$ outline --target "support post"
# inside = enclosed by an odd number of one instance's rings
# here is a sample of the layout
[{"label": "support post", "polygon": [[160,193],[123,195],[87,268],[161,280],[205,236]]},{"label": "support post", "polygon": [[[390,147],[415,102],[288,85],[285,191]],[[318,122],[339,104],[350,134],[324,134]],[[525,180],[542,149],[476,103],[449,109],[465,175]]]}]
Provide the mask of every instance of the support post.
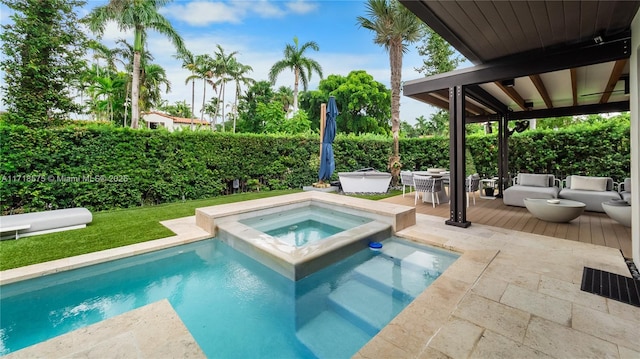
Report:
[{"label": "support post", "polygon": [[505,188],[505,182],[510,178],[508,170],[508,140],[509,136],[508,121],[506,114],[501,114],[499,122],[498,145],[499,154],[498,152],[498,175],[499,179],[498,190],[499,192],[496,197],[501,198],[503,197],[503,192]]},{"label": "support post", "polygon": [[465,191],[466,169],[465,149],[466,145],[465,118],[465,86],[455,86],[449,88],[450,139],[450,219],[444,222],[448,225],[452,225],[465,228],[470,226],[472,223],[466,220],[466,195]]}]

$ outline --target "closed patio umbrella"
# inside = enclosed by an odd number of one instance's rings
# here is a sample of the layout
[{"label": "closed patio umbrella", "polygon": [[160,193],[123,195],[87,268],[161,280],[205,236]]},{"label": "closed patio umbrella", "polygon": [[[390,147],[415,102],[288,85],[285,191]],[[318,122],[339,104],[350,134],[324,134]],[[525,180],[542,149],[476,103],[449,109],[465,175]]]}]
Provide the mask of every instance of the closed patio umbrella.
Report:
[{"label": "closed patio umbrella", "polygon": [[338,114],[337,104],[334,97],[330,96],[327,106],[326,115],[326,122],[322,139],[322,149],[320,161],[319,177],[320,181],[329,180],[335,169],[335,163],[332,145],[336,134],[336,118]]}]

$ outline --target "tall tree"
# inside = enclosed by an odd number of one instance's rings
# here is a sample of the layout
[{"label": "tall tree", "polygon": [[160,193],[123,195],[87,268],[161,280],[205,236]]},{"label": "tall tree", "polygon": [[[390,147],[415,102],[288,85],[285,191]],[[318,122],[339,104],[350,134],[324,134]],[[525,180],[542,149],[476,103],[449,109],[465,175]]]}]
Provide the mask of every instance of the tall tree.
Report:
[{"label": "tall tree", "polygon": [[145,46],[147,31],[154,30],[166,36],[174,45],[179,52],[185,52],[183,40],[165,17],[157,11],[169,1],[167,0],[110,0],[107,5],[97,7],[87,16],[86,21],[92,31],[102,35],[108,21],[116,21],[121,31],[134,30],[134,55],[132,81],[132,128],[138,128],[139,117],[140,113],[139,108],[140,64],[140,57]]},{"label": "tall tree", "polygon": [[140,100],[141,110],[148,111],[161,105],[162,99],[162,87],[165,87],[165,93],[169,93],[171,90],[171,84],[164,68],[157,64],[145,64],[142,72],[140,90]]},{"label": "tall tree", "polygon": [[429,27],[425,27],[426,29],[422,38],[422,44],[416,47],[419,55],[427,57],[423,61],[423,66],[414,69],[415,70],[428,76],[448,72],[454,70],[463,60],[449,43],[448,43],[439,35]]},{"label": "tall tree", "polygon": [[279,101],[283,106],[283,109],[287,115],[289,113],[292,107],[293,99],[293,92],[290,87],[284,86],[280,86],[275,94],[275,100]]},{"label": "tall tree", "polygon": [[205,54],[195,56],[195,64],[193,74],[187,77],[186,81],[194,81],[195,79],[199,79],[203,80],[203,92],[201,114],[201,120],[204,120],[204,112],[206,100],[206,91],[207,85],[211,86],[215,89],[215,85],[212,79],[214,72],[215,63],[214,59],[210,55]]},{"label": "tall tree", "polygon": [[[177,54],[177,58],[182,60],[182,68],[189,70],[192,74],[185,79],[185,84],[187,84],[191,81],[192,92],[191,101],[191,113],[194,114],[195,92],[195,81],[196,77],[193,76],[197,74],[197,66],[196,62],[195,57],[190,51],[185,51]],[[192,131],[194,128],[194,120],[191,116],[191,123],[190,127]]]},{"label": "tall tree", "polygon": [[[214,73],[217,78],[216,85],[219,88],[218,93],[218,101],[222,106],[222,112],[221,116],[223,125],[225,121],[225,90],[227,82],[234,80],[231,76],[233,69],[237,63],[235,56],[238,52],[236,51],[226,55],[224,49],[217,43],[215,54],[215,66]],[[223,130],[226,127],[222,126]]]},{"label": "tall tree", "polygon": [[371,75],[362,70],[350,71],[347,76],[331,75],[319,82],[318,90],[301,93],[301,108],[307,112],[314,128],[319,128],[320,106],[328,100],[329,96],[334,96],[340,113],[336,121],[337,131],[341,133],[363,133],[390,134],[390,91],[382,83],[375,81]]},{"label": "tall tree", "polygon": [[238,106],[239,110],[238,127],[238,131],[242,132],[257,133],[262,133],[264,130],[264,123],[257,117],[257,106],[259,103],[268,104],[274,99],[274,92],[269,82],[267,81],[258,81],[251,86],[241,98]]},{"label": "tall tree", "polygon": [[77,18],[74,8],[84,6],[84,1],[66,0],[32,1],[16,0],[0,0],[4,4],[15,12],[10,16],[12,23],[2,24],[1,36],[3,57],[0,67],[4,72],[4,79],[2,87],[4,94],[3,100],[7,107],[7,121],[20,124],[28,124],[34,127],[54,124],[68,117],[68,113],[81,111],[81,105],[73,101],[72,84],[78,84],[81,80],[84,68],[84,57],[86,46],[86,37],[77,27]]},{"label": "tall tree", "polygon": [[368,0],[366,8],[367,17],[358,16],[357,21],[360,27],[370,30],[374,33],[374,43],[383,46],[389,54],[391,74],[390,80],[391,84],[391,109],[392,129],[394,145],[394,153],[388,163],[394,177],[394,183],[396,183],[400,168],[398,164],[400,160],[399,147],[400,107],[401,76],[403,55],[407,50],[408,44],[415,42],[419,39],[422,33],[422,23],[415,15],[396,0]]},{"label": "tall tree", "polygon": [[272,85],[275,85],[276,79],[279,74],[287,68],[294,72],[293,107],[293,112],[298,111],[298,94],[299,82],[302,81],[303,88],[306,92],[308,88],[308,84],[313,72],[317,72],[322,79],[322,68],[318,62],[310,58],[304,56],[305,51],[309,49],[319,51],[319,47],[316,42],[312,41],[304,43],[301,47],[299,44],[298,37],[293,38],[294,43],[286,45],[284,51],[284,59],[277,62],[271,67],[269,74],[269,79]]},{"label": "tall tree", "polygon": [[233,130],[234,134],[236,130],[236,122],[239,116],[238,103],[241,93],[241,84],[248,85],[255,83],[255,80],[246,76],[250,72],[254,70],[251,66],[242,64],[236,61],[230,72],[230,76],[235,83],[236,89],[234,102],[233,109],[234,113]]}]

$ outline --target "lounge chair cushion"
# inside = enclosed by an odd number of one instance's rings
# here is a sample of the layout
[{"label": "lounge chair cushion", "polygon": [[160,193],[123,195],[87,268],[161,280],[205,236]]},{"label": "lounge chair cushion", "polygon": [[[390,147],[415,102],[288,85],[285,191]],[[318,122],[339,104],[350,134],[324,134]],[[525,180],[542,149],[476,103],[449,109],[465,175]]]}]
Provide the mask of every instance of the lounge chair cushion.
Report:
[{"label": "lounge chair cushion", "polygon": [[503,201],[505,205],[525,207],[524,198],[554,199],[558,197],[559,188],[554,186],[550,187],[542,187],[530,186],[514,185],[504,190],[503,195]]},{"label": "lounge chair cushion", "polygon": [[544,187],[549,187],[553,186],[553,179],[549,180],[554,176],[546,174],[538,174],[520,173],[518,176],[518,184],[523,186]]},{"label": "lounge chair cushion", "polygon": [[68,208],[48,211],[28,213],[4,216],[0,216],[0,227],[7,227],[29,225],[30,227],[22,231],[21,234],[49,233],[69,228],[85,225],[92,221],[92,214],[87,208]]},{"label": "lounge chair cushion", "polygon": [[577,176],[573,175],[571,181],[571,189],[575,190],[596,191],[605,191],[607,187],[607,182],[608,178],[604,177],[595,177]]}]

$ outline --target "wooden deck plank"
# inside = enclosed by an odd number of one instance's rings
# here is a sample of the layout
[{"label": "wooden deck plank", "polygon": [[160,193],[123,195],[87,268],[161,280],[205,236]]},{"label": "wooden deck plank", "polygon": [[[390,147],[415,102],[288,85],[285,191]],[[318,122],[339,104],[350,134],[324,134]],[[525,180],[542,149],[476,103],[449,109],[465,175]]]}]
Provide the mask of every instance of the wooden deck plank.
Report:
[{"label": "wooden deck plank", "polygon": [[[568,223],[552,223],[539,220],[531,215],[525,208],[504,205],[502,199],[491,200],[476,198],[476,205],[471,204],[467,209],[467,220],[473,223],[495,226],[512,230],[540,234],[553,237],[602,245],[622,250],[624,257],[631,257],[631,230],[613,221],[602,213],[585,212],[578,218]],[[418,205],[414,206],[414,192],[402,196],[402,195],[387,198],[380,201],[384,201],[415,207],[416,212],[440,217],[447,220],[450,216],[450,208],[449,203],[443,203],[433,208],[430,203],[424,203],[419,200]]]},{"label": "wooden deck plank", "polygon": [[600,216],[595,215],[590,217],[590,229],[592,241],[593,245],[594,244],[605,246],[606,245],[602,228],[602,224]]}]

